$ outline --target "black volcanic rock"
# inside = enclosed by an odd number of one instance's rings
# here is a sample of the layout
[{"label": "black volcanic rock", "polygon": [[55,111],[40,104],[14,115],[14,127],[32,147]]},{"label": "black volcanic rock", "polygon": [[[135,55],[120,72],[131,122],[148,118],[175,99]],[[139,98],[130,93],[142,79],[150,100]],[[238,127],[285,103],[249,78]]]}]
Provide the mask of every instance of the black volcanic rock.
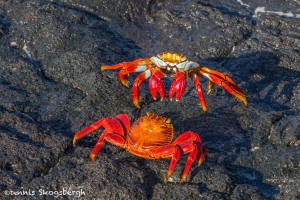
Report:
[{"label": "black volcanic rock", "polygon": [[[300,60],[299,3],[295,1],[252,1],[247,2],[231,0],[221,1],[182,1],[178,0],[156,1],[86,1],[78,0],[44,1],[0,1],[0,150],[0,199],[52,199],[56,196],[66,199],[74,199],[78,194],[56,194],[65,191],[83,191],[85,199],[294,199],[300,198]],[[89,155],[99,136],[100,130],[79,141],[76,148],[72,148],[72,138],[75,133],[100,118],[113,117],[121,113],[128,113],[132,122],[149,112],[153,112],[171,119],[177,134],[190,130],[199,133],[208,152],[208,159],[199,167],[193,166],[186,182],[179,184],[187,156],[182,156],[169,182],[164,182],[169,166],[169,159],[153,160],[140,159],[115,146],[106,143],[94,162],[90,160]],[[249,105],[245,106],[222,88],[216,87],[211,95],[205,95],[209,112],[204,115],[191,80],[181,101],[153,101],[146,83],[141,86],[141,110],[136,109],[131,101],[131,90],[122,86],[115,71],[101,72],[100,66],[104,64],[110,65],[143,57],[148,57],[164,51],[183,53],[192,60],[230,75],[246,93]],[[170,79],[165,79],[165,87],[170,88]],[[202,79],[206,91],[207,81]],[[136,75],[129,78],[131,84]]]}]

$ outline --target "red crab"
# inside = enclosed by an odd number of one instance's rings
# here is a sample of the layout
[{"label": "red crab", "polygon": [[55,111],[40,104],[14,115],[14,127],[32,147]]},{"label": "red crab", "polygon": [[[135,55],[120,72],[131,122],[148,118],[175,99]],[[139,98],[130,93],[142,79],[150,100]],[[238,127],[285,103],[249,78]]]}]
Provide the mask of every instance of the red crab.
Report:
[{"label": "red crab", "polygon": [[125,114],[121,114],[113,118],[104,118],[94,123],[80,131],[74,135],[73,143],[74,147],[78,139],[80,139],[103,126],[104,130],[90,155],[92,160],[95,160],[95,158],[103,146],[105,140],[110,143],[122,148],[135,155],[140,157],[150,159],[171,158],[170,165],[166,179],[167,180],[173,172],[181,155],[189,153],[184,171],[180,183],[185,181],[192,165],[195,160],[198,159],[198,166],[200,166],[203,161],[207,156],[206,150],[203,146],[200,136],[196,133],[189,131],[183,133],[172,142],[173,134],[173,127],[169,119],[155,114],[147,113],[147,115],[136,120],[132,126],[130,127],[129,117]]},{"label": "red crab", "polygon": [[187,77],[193,78],[195,87],[201,104],[204,111],[206,112],[207,108],[203,93],[202,87],[198,77],[205,77],[209,79],[208,86],[208,94],[211,92],[215,84],[219,85],[224,87],[226,91],[233,95],[247,105],[247,101],[244,93],[229,76],[217,71],[201,66],[197,62],[189,61],[184,55],[169,52],[165,52],[149,58],[139,59],[129,62],[124,62],[111,66],[101,66],[101,71],[121,69],[118,74],[121,82],[124,86],[129,87],[128,80],[129,74],[136,72],[141,72],[135,80],[132,89],[132,101],[137,108],[140,108],[139,103],[139,87],[145,80],[149,78],[149,86],[152,97],[156,100],[158,91],[162,101],[165,95],[164,84],[161,79],[169,74],[171,74],[175,79],[172,84],[169,93],[169,98],[172,102],[172,97],[176,92],[176,101],[180,100],[187,86]]}]

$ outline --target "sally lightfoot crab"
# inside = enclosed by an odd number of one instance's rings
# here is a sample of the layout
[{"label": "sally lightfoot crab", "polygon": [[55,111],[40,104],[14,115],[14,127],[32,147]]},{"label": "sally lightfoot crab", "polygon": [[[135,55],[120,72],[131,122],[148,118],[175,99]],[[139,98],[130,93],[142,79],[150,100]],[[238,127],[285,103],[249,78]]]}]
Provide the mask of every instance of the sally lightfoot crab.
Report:
[{"label": "sally lightfoot crab", "polygon": [[197,91],[197,94],[203,109],[206,113],[207,109],[206,102],[203,93],[202,86],[199,80],[199,77],[205,77],[209,79],[208,86],[208,94],[211,92],[215,84],[219,85],[225,88],[226,91],[233,95],[247,105],[247,101],[244,93],[229,76],[217,71],[201,66],[197,63],[189,60],[184,55],[169,52],[165,52],[149,58],[139,59],[129,62],[124,62],[111,66],[101,66],[101,71],[121,69],[118,74],[121,82],[124,86],[129,87],[128,80],[129,75],[135,72],[141,72],[135,80],[132,89],[132,101],[137,108],[140,108],[139,103],[139,87],[145,80],[149,78],[149,86],[152,97],[156,100],[158,92],[160,95],[162,101],[165,95],[164,84],[161,79],[169,74],[176,79],[172,83],[169,93],[169,99],[172,100],[174,94],[176,93],[175,100],[179,101],[187,86],[187,78],[189,77],[194,80],[194,85]]},{"label": "sally lightfoot crab", "polygon": [[74,147],[78,139],[80,139],[103,126],[104,130],[90,155],[92,160],[95,160],[95,158],[103,146],[105,141],[125,149],[129,152],[140,157],[150,159],[171,158],[170,166],[167,174],[166,181],[171,176],[181,155],[189,153],[180,183],[185,181],[192,165],[196,159],[199,167],[208,154],[202,143],[200,136],[196,133],[189,131],[183,133],[172,142],[173,134],[173,127],[169,119],[155,114],[147,113],[147,115],[138,119],[130,126],[129,116],[125,114],[121,114],[113,118],[104,118],[94,123],[80,131],[74,135],[73,143]]}]

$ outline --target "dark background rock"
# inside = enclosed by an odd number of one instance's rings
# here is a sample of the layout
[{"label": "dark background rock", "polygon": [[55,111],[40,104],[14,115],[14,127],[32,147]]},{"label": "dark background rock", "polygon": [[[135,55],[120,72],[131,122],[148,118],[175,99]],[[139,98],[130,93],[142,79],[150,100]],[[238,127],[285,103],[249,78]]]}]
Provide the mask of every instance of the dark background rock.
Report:
[{"label": "dark background rock", "polygon": [[[66,188],[73,190],[84,190],[86,199],[296,199],[300,197],[300,66],[299,2],[295,1],[237,1],[233,0],[219,1],[188,1],[170,0],[162,2],[153,0],[103,1],[62,0],[58,1],[0,1],[0,8],[0,138],[0,199],[53,199],[53,195],[39,195],[38,190],[60,191]],[[208,158],[200,168],[193,166],[186,183],[178,184],[187,156],[182,157],[169,182],[163,183],[169,166],[169,160],[148,160],[140,159],[110,144],[106,144],[94,162],[90,160],[89,153],[99,137],[100,131],[80,141],[75,149],[71,146],[73,134],[102,117],[113,117],[120,113],[128,113],[132,122],[148,112],[152,112],[171,118],[177,133],[191,130],[199,133],[208,152]],[[192,60],[229,74],[246,92],[249,103],[247,107],[225,92],[224,88],[216,87],[211,95],[206,96],[208,107],[208,115],[203,113],[191,81],[189,81],[187,90],[179,102],[161,101],[152,101],[147,84],[141,86],[141,109],[137,110],[131,102],[131,91],[121,86],[115,71],[101,72],[100,66],[152,56],[163,51],[181,52]],[[36,195],[7,195],[7,192],[36,191]],[[73,199],[74,195],[64,195],[63,199]],[[170,80],[166,78],[166,88],[170,87]],[[130,77],[131,84],[136,74]],[[208,81],[202,80],[205,87]]]}]

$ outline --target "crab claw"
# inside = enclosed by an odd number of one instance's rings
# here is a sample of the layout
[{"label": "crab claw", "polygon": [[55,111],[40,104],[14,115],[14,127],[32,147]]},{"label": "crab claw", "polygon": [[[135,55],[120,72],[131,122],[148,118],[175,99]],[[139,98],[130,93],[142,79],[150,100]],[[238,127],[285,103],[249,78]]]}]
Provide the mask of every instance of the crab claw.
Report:
[{"label": "crab claw", "polygon": [[152,97],[156,100],[157,98],[157,92],[159,92],[160,93],[161,101],[164,99],[165,92],[164,87],[164,82],[160,79],[166,76],[166,75],[159,70],[156,70],[150,78],[149,81],[149,86]]},{"label": "crab claw", "polygon": [[171,88],[169,92],[169,98],[172,102],[172,98],[175,92],[176,92],[176,101],[179,101],[185,90],[187,85],[187,82],[185,74],[182,72],[178,72],[172,76],[176,79],[172,82]]}]

